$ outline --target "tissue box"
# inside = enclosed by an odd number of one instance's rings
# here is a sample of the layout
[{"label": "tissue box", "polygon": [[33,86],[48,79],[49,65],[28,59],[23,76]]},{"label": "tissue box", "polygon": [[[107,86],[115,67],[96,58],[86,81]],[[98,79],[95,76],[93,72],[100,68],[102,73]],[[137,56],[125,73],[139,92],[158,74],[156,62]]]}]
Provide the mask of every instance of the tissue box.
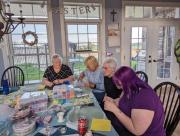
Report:
[{"label": "tissue box", "polygon": [[20,104],[24,106],[30,106],[31,110],[36,113],[39,112],[41,112],[47,110],[48,104],[48,97],[46,93],[44,92],[46,91],[42,91],[40,92],[26,92],[21,96],[20,100]]}]

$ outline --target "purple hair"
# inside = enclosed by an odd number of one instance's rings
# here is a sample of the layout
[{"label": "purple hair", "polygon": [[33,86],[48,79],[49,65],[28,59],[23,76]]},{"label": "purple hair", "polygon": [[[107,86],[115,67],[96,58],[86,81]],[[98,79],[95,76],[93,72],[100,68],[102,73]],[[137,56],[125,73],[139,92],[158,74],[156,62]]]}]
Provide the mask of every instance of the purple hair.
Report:
[{"label": "purple hair", "polygon": [[150,86],[139,78],[134,71],[134,70],[129,67],[125,66],[121,67],[115,72],[115,73],[113,77],[113,80],[114,82],[117,86],[121,84],[123,90],[125,94],[131,96],[131,94],[139,92],[140,88],[142,89],[145,88],[150,88]]}]

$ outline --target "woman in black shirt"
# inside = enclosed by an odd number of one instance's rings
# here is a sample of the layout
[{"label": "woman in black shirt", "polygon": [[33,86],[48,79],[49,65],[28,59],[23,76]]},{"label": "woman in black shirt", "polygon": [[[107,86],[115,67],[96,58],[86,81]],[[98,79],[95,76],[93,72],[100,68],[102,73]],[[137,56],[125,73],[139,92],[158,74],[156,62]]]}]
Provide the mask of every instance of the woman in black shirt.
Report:
[{"label": "woman in black shirt", "polygon": [[51,88],[55,85],[57,84],[61,84],[65,82],[65,81],[69,81],[69,82],[73,81],[73,74],[70,68],[69,67],[69,66],[62,64],[62,59],[58,54],[54,54],[56,55],[53,55],[52,60],[53,65],[48,67],[45,72],[43,76],[43,83],[47,86],[45,87]]},{"label": "woman in black shirt", "polygon": [[116,70],[117,64],[115,59],[113,58],[108,58],[104,61],[103,65],[104,79],[104,86],[106,94],[106,96],[110,97],[114,99],[119,98],[122,91],[123,90],[118,89],[114,83],[112,79],[112,77],[114,73]]}]

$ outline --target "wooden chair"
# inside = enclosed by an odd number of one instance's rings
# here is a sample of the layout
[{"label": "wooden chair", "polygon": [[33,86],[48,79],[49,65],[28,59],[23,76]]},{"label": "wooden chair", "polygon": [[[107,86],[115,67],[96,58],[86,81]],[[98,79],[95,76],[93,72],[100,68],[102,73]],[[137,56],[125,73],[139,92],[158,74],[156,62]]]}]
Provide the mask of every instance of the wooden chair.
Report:
[{"label": "wooden chair", "polygon": [[180,87],[173,83],[169,82],[163,82],[159,84],[154,88],[154,89],[159,97],[163,104],[163,105],[165,112],[165,118],[164,127],[166,130],[166,134],[167,136],[171,136],[173,133],[176,127],[177,126],[180,119]]},{"label": "wooden chair", "polygon": [[142,71],[137,71],[136,74],[140,79],[147,83],[148,83],[148,77],[146,73]]},{"label": "wooden chair", "polygon": [[9,87],[14,87],[23,86],[24,84],[24,74],[23,70],[19,67],[15,66],[10,66],[12,67],[9,67],[3,72],[1,80],[1,85],[2,87],[3,80],[7,79],[8,81]]}]

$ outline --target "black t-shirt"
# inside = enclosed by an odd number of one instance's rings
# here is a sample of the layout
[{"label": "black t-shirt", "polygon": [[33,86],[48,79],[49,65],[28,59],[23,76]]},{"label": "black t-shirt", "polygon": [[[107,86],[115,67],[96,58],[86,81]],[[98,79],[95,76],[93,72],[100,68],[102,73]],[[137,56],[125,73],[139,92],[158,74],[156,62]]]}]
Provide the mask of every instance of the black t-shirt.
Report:
[{"label": "black t-shirt", "polygon": [[104,79],[104,83],[105,91],[107,95],[108,96],[114,99],[118,98],[120,95],[122,91],[122,90],[117,88],[112,79],[112,77],[110,78],[105,76]]},{"label": "black t-shirt", "polygon": [[43,76],[45,78],[46,78],[51,82],[57,79],[63,79],[67,78],[72,75],[73,75],[73,74],[70,68],[69,67],[69,66],[62,64],[61,69],[58,73],[55,72],[53,66],[49,66],[46,70]]}]

